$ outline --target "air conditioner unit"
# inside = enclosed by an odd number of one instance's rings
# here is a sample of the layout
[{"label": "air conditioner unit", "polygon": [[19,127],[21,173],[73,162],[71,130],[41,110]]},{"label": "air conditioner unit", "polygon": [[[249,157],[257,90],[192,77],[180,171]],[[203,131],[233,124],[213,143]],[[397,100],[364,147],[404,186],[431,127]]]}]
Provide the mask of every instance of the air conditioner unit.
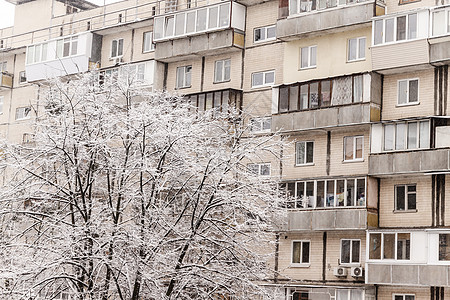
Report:
[{"label": "air conditioner unit", "polygon": [[115,57],[114,60],[114,64],[116,64],[116,65],[123,62],[123,58],[121,57]]},{"label": "air conditioner unit", "polygon": [[347,275],[347,269],[343,267],[338,267],[334,268],[334,276],[339,277],[346,277]]},{"label": "air conditioner unit", "polygon": [[361,267],[352,267],[351,270],[351,276],[354,277],[362,277],[363,275],[363,271],[365,270]]}]

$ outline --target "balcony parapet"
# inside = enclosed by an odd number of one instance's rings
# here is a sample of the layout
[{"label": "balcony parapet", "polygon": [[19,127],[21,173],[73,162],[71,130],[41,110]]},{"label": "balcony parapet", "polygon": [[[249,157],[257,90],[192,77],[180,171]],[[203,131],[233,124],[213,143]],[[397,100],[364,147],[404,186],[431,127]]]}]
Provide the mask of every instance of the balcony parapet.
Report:
[{"label": "balcony parapet", "polygon": [[13,75],[6,72],[0,72],[0,88],[4,88],[11,89],[13,86]]}]

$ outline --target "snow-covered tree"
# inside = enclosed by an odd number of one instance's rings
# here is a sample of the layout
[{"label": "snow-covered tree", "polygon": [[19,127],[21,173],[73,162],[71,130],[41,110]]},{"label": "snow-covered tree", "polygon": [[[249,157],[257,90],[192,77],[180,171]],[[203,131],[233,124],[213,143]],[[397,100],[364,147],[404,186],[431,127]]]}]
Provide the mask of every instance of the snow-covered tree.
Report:
[{"label": "snow-covered tree", "polygon": [[185,98],[162,93],[154,93],[124,80],[110,78],[100,87],[92,83],[98,81],[92,73],[65,82],[58,80],[51,81],[37,108],[38,116],[33,122],[34,138],[26,144],[3,144],[2,156],[6,181],[0,196],[0,272],[4,285],[0,286],[3,299],[228,299],[252,299],[265,291],[257,284],[274,276],[267,262],[274,249],[272,233],[275,225],[284,218],[282,197],[277,190],[277,176],[263,176],[249,172],[248,163],[272,161],[274,169],[282,146],[279,137],[272,135],[252,136],[244,124],[245,113],[229,104],[206,112],[198,112]]}]

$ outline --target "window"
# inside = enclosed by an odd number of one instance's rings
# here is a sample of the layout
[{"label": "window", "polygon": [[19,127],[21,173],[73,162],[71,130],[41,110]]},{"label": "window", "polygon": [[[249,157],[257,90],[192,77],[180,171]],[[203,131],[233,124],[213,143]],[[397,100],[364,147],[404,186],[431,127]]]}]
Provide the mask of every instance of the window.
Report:
[{"label": "window", "polygon": [[26,119],[30,118],[31,111],[31,107],[20,107],[16,109],[16,118],[14,119],[19,120]]},{"label": "window", "polygon": [[363,160],[363,156],[364,138],[363,136],[354,136],[350,137],[344,137],[344,161],[350,161],[359,160],[359,161]]},{"label": "window", "polygon": [[253,163],[247,165],[248,171],[253,174],[259,176],[270,176],[270,167],[271,167],[270,163]]},{"label": "window", "polygon": [[289,300],[306,300],[310,299],[308,291],[291,290],[290,293]]},{"label": "window", "polygon": [[153,42],[153,32],[149,31],[151,32],[144,32],[143,37],[143,53],[147,52],[152,51],[155,49],[155,46]]},{"label": "window", "polygon": [[254,133],[261,132],[270,132],[271,128],[271,117],[263,117],[261,118],[254,118],[250,119],[250,131]]},{"label": "window", "polygon": [[314,141],[308,141],[306,142],[296,142],[296,165],[302,165],[313,164],[314,145]]},{"label": "window", "polygon": [[47,60],[47,48],[48,44],[44,42],[44,44],[35,45],[31,46],[28,46],[27,50],[26,59],[27,64],[30,64],[45,61]]},{"label": "window", "polygon": [[236,90],[226,89],[226,90],[194,94],[186,97],[193,107],[196,107],[198,111],[203,111],[213,109],[213,108],[218,111],[227,112],[232,109],[240,110],[242,101],[242,93]]},{"label": "window", "polygon": [[316,67],[317,47],[318,46],[311,46],[307,47],[301,48],[300,59],[300,67],[301,69],[312,68]]},{"label": "window", "polygon": [[29,144],[34,142],[35,136],[34,134],[30,133],[23,133],[23,144]]},{"label": "window", "polygon": [[6,72],[7,70],[7,63],[5,60],[4,62],[0,62],[0,73],[2,72]]},{"label": "window", "polygon": [[262,72],[252,73],[252,88],[267,86],[273,85],[275,81],[275,72],[276,71],[272,70],[270,71],[266,71]]},{"label": "window", "polygon": [[268,26],[254,29],[254,42],[260,42],[274,40],[276,39],[276,26],[274,25],[270,25],[272,26]]},{"label": "window", "polygon": [[450,234],[439,234],[439,261],[450,261]]},{"label": "window", "polygon": [[450,18],[450,12],[449,7],[434,11],[432,15],[432,36],[437,36],[444,35],[450,32],[450,21],[449,16]]},{"label": "window", "polygon": [[310,260],[310,241],[293,241],[292,244],[292,264],[309,264]]},{"label": "window", "polygon": [[394,294],[393,296],[393,300],[415,300],[415,295],[411,294]]},{"label": "window", "polygon": [[341,239],[341,256],[340,263],[343,264],[359,264],[360,262],[360,240],[345,239]]},{"label": "window", "polygon": [[379,259],[402,260],[409,260],[410,256],[411,240],[410,233],[392,233],[369,233],[369,259]]},{"label": "window", "polygon": [[0,96],[0,114],[3,114],[4,98],[4,96]]},{"label": "window", "polygon": [[75,36],[71,37],[57,40],[56,46],[57,48],[56,59],[66,57],[72,56],[77,54],[78,42],[78,36]]},{"label": "window", "polygon": [[191,74],[192,66],[184,66],[180,67],[177,67],[176,80],[176,88],[187,88],[191,86]]},{"label": "window", "polygon": [[417,37],[417,30],[418,26],[417,19],[417,13],[413,13],[411,14],[378,20],[374,20],[374,35],[373,44],[376,45],[384,43],[394,42],[398,41],[416,39]]},{"label": "window", "polygon": [[412,210],[416,210],[416,187],[415,183],[410,185],[396,185],[395,188],[395,210],[399,211]]},{"label": "window", "polygon": [[409,79],[405,80],[399,80],[398,83],[398,105],[417,104],[419,103],[418,94],[418,84],[419,80],[417,79]]},{"label": "window", "polygon": [[423,121],[402,122],[383,124],[384,132],[384,150],[387,151],[400,150],[411,149],[430,148],[430,124],[428,120]]},{"label": "window", "polygon": [[364,299],[364,295],[363,290],[353,289],[337,289],[336,292],[336,300],[362,300]]},{"label": "window", "polygon": [[230,79],[231,60],[230,59],[226,59],[224,60],[220,60],[215,62],[214,81],[215,83],[229,81]]},{"label": "window", "polygon": [[366,37],[361,37],[359,38],[349,39],[348,42],[348,61],[354,61],[361,60],[365,59]]},{"label": "window", "polygon": [[111,47],[111,58],[121,57],[123,54],[123,39],[114,39],[116,40],[112,40]]},{"label": "window", "polygon": [[19,74],[19,83],[25,83],[27,82],[26,73],[25,71],[21,71]]}]

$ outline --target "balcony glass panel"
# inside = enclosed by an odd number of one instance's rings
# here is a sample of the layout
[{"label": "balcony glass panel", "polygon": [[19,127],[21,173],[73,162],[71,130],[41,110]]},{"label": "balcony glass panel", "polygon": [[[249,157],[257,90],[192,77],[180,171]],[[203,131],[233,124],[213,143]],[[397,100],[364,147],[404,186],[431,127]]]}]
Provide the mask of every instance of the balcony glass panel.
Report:
[{"label": "balcony glass panel", "polygon": [[289,0],[289,15],[293,15],[301,13],[306,13],[314,11],[318,11],[338,6],[342,6],[354,4],[360,2],[364,2],[368,0],[338,0],[340,1],[334,0]]},{"label": "balcony glass panel", "polygon": [[374,34],[373,44],[377,45],[381,44],[407,40],[412,40],[418,38],[418,28],[421,26],[427,26],[429,25],[422,22],[419,25],[418,14],[416,13],[409,14],[395,17],[373,20]]}]

